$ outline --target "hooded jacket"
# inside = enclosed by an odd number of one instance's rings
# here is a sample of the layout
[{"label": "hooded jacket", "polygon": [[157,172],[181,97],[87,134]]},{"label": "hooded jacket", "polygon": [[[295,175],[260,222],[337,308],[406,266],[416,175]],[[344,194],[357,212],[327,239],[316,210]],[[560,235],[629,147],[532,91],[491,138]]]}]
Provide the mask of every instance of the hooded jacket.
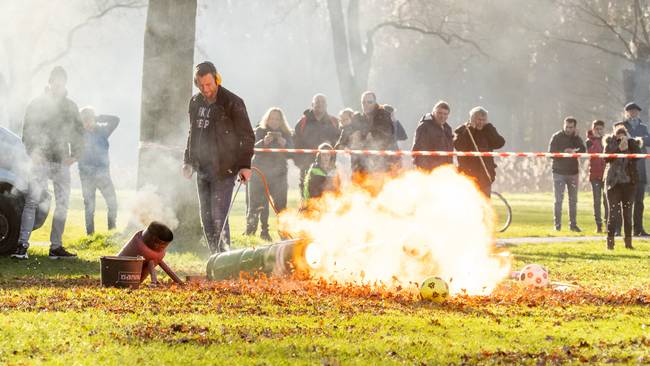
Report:
[{"label": "hooded jacket", "polygon": [[[603,181],[604,172],[605,166],[605,160],[601,158],[591,158],[589,165],[589,177],[590,181]],[[587,136],[586,145],[588,153],[602,153],[604,150],[602,140],[604,139],[601,137],[597,137],[594,135],[592,130],[587,130]]]},{"label": "hooded jacket", "polygon": [[[453,133],[451,127],[445,122],[441,127],[436,121],[432,114],[428,113],[422,117],[416,129],[412,151],[454,151],[453,138]],[[453,164],[453,157],[431,156],[414,156],[413,161],[414,165],[421,169],[428,170],[432,170],[439,166],[446,164]]]},{"label": "hooded jacket", "polygon": [[210,105],[200,92],[192,97],[189,104],[189,115],[190,125],[184,158],[184,163],[193,166],[195,170],[205,173],[212,174],[219,178],[235,175],[241,169],[250,168],[252,157],[254,153],[255,136],[249,119],[244,101],[239,97],[220,85],[217,94],[217,100]]},{"label": "hooded jacket", "polygon": [[[626,120],[614,124],[615,127],[621,126],[625,126],[627,130],[631,137],[635,138],[639,138],[642,143],[640,147],[640,153],[647,153],[646,146],[650,146],[650,136],[647,125],[641,122],[637,124],[633,125],[630,121]],[[647,184],[646,159],[638,159],[637,164],[637,169],[638,173],[639,183],[643,184]]]},{"label": "hooded jacket", "polygon": [[[614,158],[607,158],[605,170],[604,174],[605,178],[605,186],[607,190],[619,184],[636,184],[639,180],[637,161],[642,159]],[[628,150],[621,151],[619,145],[619,141],[614,135],[609,135],[604,138],[605,149],[605,153],[612,154],[632,154],[641,153],[642,140],[639,138],[628,138]]]}]

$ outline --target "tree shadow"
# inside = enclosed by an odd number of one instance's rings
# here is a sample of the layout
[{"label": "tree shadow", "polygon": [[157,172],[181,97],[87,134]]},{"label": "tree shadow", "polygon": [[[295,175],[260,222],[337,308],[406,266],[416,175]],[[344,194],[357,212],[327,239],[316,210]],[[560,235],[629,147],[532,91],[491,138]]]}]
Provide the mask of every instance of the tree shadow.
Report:
[{"label": "tree shadow", "polygon": [[65,287],[70,283],[73,288],[74,285],[87,284],[93,281],[99,283],[100,265],[98,261],[89,260],[80,258],[60,259],[51,259],[45,254],[31,254],[28,260],[20,260],[8,257],[0,257],[0,286],[4,288],[30,286],[37,283],[42,284],[53,283]]}]

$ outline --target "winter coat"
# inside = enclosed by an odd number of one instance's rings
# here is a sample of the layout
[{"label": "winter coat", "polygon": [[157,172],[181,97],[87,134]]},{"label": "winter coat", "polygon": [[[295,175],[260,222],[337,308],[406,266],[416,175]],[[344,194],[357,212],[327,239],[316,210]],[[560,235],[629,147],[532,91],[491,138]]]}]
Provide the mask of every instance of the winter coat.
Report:
[{"label": "winter coat", "polygon": [[[352,122],[344,128],[335,148],[361,149],[374,150],[392,150],[395,143],[395,132],[393,123],[389,112],[380,106],[369,115],[357,112],[353,115]],[[385,157],[369,157],[361,155],[353,155],[351,159],[352,168],[354,172],[372,172],[383,171],[387,169],[389,164]],[[357,136],[357,142],[353,141],[353,135]]]},{"label": "winter coat", "polygon": [[[628,183],[635,184],[639,182],[638,168],[637,161],[642,159],[612,158],[605,158],[606,166],[604,174],[605,180],[605,186],[607,190],[619,184],[624,184]],[[614,136],[610,135],[604,138],[605,149],[605,153],[612,154],[632,154],[641,153],[643,143],[640,138],[628,138],[628,150],[621,151],[619,145],[619,140]]]},{"label": "winter coat", "polygon": [[22,138],[28,153],[33,157],[38,156],[49,162],[59,163],[70,158],[79,160],[83,147],[83,126],[77,105],[67,97],[55,98],[47,87],[45,93],[33,100],[27,107],[24,121]]},{"label": "winter coat", "polygon": [[[586,148],[584,142],[579,136],[575,135],[570,136],[565,133],[564,130],[560,130],[553,135],[549,144],[549,152],[554,153],[563,153],[565,149],[569,148],[573,149],[577,149],[576,152],[582,153],[586,152]],[[574,175],[579,173],[579,163],[577,158],[553,158],[552,167],[552,172],[556,174],[567,175]]]},{"label": "winter coat", "polygon": [[[311,109],[304,111],[303,115],[296,125],[294,131],[293,142],[296,149],[317,149],[319,145],[326,142],[332,145],[335,144],[340,135],[339,124],[336,118],[327,114],[318,120]],[[314,160],[316,154],[295,154],[293,157],[294,163],[301,169],[307,169]]]},{"label": "winter coat", "polygon": [[[591,158],[589,165],[589,177],[590,181],[603,181],[604,172],[605,166],[605,160],[601,158]],[[587,130],[587,136],[586,145],[588,153],[602,153],[604,150],[602,142],[602,137],[595,137],[592,130]]]},{"label": "winter coat", "polygon": [[191,165],[197,170],[221,178],[237,174],[240,169],[250,168],[252,157],[254,153],[255,136],[243,100],[239,97],[222,86],[220,86],[217,93],[217,99],[215,103],[209,104],[202,94],[197,94],[192,97],[189,104],[189,112],[190,126],[184,158],[185,163]]},{"label": "winter coat", "polygon": [[[284,148],[289,149],[293,148],[292,138],[291,134],[280,130],[272,130],[268,128],[258,127],[255,130],[255,148]],[[288,153],[271,153],[257,152],[253,157],[252,164],[264,172],[275,176],[287,174],[287,167]],[[267,146],[264,142],[264,138],[268,132],[279,132],[286,141],[286,145],[280,145],[276,138]]]},{"label": "winter coat", "polygon": [[91,171],[98,169],[108,169],[110,164],[109,155],[109,143],[108,139],[120,122],[119,118],[115,116],[104,115],[100,115],[96,117],[97,124],[93,130],[84,130],[84,147],[78,165],[80,170]]},{"label": "winter coat", "polygon": [[[422,117],[416,129],[412,151],[454,151],[453,138],[453,133],[451,127],[446,123],[441,126],[436,122],[433,116],[429,113]],[[413,161],[414,165],[421,169],[428,170],[432,170],[439,166],[446,164],[453,164],[453,157],[419,156],[414,156]]]},{"label": "winter coat", "polygon": [[[496,149],[502,148],[505,144],[505,139],[500,135],[492,124],[488,123],[479,131],[473,127],[468,127],[468,124],[464,124],[458,127],[455,131],[453,143],[456,151],[477,151],[473,143],[469,133],[471,133],[480,152],[490,152]],[[458,157],[458,166],[460,171],[481,181],[487,180],[486,173],[481,160],[482,158],[487,170],[490,182],[494,182],[496,175],[496,167],[493,157]]]},{"label": "winter coat", "polygon": [[339,183],[339,179],[335,167],[328,171],[321,167],[319,163],[313,163],[309,169],[306,176],[303,192],[303,197],[305,200],[322,196],[325,191],[333,191],[337,189]]},{"label": "winter coat", "polygon": [[[615,127],[621,126],[625,126],[627,130],[631,137],[636,138],[640,138],[643,144],[640,148],[640,153],[647,153],[646,146],[650,146],[650,136],[647,125],[643,123],[638,123],[636,127],[632,127],[631,121],[624,121],[615,123]],[[638,159],[637,164],[638,178],[639,176],[639,183],[645,185],[647,182],[646,159]]]}]

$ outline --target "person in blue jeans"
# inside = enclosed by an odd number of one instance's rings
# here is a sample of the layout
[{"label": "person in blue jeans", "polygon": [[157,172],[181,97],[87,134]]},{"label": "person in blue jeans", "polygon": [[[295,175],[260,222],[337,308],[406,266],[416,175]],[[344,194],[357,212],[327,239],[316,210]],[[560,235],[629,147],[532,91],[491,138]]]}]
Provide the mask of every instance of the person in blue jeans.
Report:
[{"label": "person in blue jeans", "polygon": [[[555,230],[560,231],[562,222],[562,207],[565,188],[568,192],[569,204],[569,218],[570,230],[576,232],[581,232],[576,220],[577,209],[579,174],[579,163],[577,158],[553,158],[552,166],[555,202],[554,203],[554,216]],[[555,133],[552,137],[549,144],[549,152],[556,153],[583,153],[587,150],[583,141],[579,136],[577,130],[577,120],[572,117],[566,117],[564,121],[563,129]]]},{"label": "person in blue jeans", "polygon": [[202,62],[195,67],[194,84],[201,91],[191,98],[189,105],[189,119],[190,125],[182,170],[183,177],[190,179],[197,171],[197,186],[202,226],[209,247],[212,253],[219,253],[229,250],[230,242],[230,232],[227,216],[235,182],[237,177],[243,182],[248,182],[251,177],[251,162],[254,151],[255,137],[244,102],[241,98],[221,85],[221,77],[212,62]]},{"label": "person in blue jeans", "polygon": [[79,110],[84,128],[84,147],[78,165],[85,211],[86,232],[89,236],[95,232],[94,220],[96,199],[96,193],[98,189],[106,201],[108,229],[113,230],[116,226],[117,211],[118,207],[115,188],[110,173],[109,144],[109,138],[119,124],[120,120],[117,116],[103,115],[96,116],[95,111],[92,107],[85,107]]}]

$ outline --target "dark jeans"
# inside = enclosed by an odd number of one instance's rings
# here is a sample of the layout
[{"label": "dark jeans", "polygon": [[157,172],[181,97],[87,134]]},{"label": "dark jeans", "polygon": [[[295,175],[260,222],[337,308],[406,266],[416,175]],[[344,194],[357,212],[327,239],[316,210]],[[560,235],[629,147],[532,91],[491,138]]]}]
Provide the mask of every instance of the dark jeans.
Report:
[{"label": "dark jeans", "polygon": [[636,186],[635,191],[633,207],[633,229],[634,233],[638,234],[644,230],[643,223],[644,202],[645,192],[646,183],[638,183]]},{"label": "dark jeans", "polygon": [[569,207],[569,221],[570,227],[576,227],[577,225],[576,219],[578,191],[578,174],[572,175],[566,175],[553,173],[554,189],[555,200],[554,205],[554,222],[556,227],[561,227],[562,219],[562,210],[565,187],[568,191]]},{"label": "dark jeans", "polygon": [[[262,232],[268,232],[269,204],[266,194],[264,184],[259,176],[254,175],[248,184],[247,191],[248,196],[247,217],[247,233],[254,233],[257,229],[258,222],[260,222]],[[284,210],[287,205],[287,196],[288,186],[286,173],[277,175],[268,174],[263,171],[269,188],[269,192],[273,200],[275,206],[278,211]]]},{"label": "dark jeans", "polygon": [[90,235],[95,232],[94,224],[94,220],[96,200],[96,191],[99,190],[106,202],[108,213],[107,212],[108,229],[111,230],[116,227],[117,207],[118,208],[116,193],[108,168],[93,168],[79,167],[79,172],[85,211],[86,234]]},{"label": "dark jeans", "polygon": [[601,227],[603,223],[601,213],[601,201],[604,208],[604,218],[607,219],[608,217],[608,205],[605,193],[603,181],[595,180],[590,181],[592,187],[594,216],[597,227]]},{"label": "dark jeans", "polygon": [[[197,176],[197,187],[199,199],[200,212],[201,220],[205,236],[209,247],[212,253],[228,251],[230,244],[230,235],[229,224],[226,216],[232,199],[233,190],[236,177],[232,176],[221,179],[200,173]],[[221,232],[223,226],[225,232]]]},{"label": "dark jeans", "polygon": [[635,186],[629,182],[625,184],[618,184],[608,189],[606,195],[609,208],[609,212],[607,228],[607,233],[608,237],[614,237],[618,220],[615,218],[620,217],[622,210],[623,221],[624,237],[632,237],[632,208],[636,190]]}]

